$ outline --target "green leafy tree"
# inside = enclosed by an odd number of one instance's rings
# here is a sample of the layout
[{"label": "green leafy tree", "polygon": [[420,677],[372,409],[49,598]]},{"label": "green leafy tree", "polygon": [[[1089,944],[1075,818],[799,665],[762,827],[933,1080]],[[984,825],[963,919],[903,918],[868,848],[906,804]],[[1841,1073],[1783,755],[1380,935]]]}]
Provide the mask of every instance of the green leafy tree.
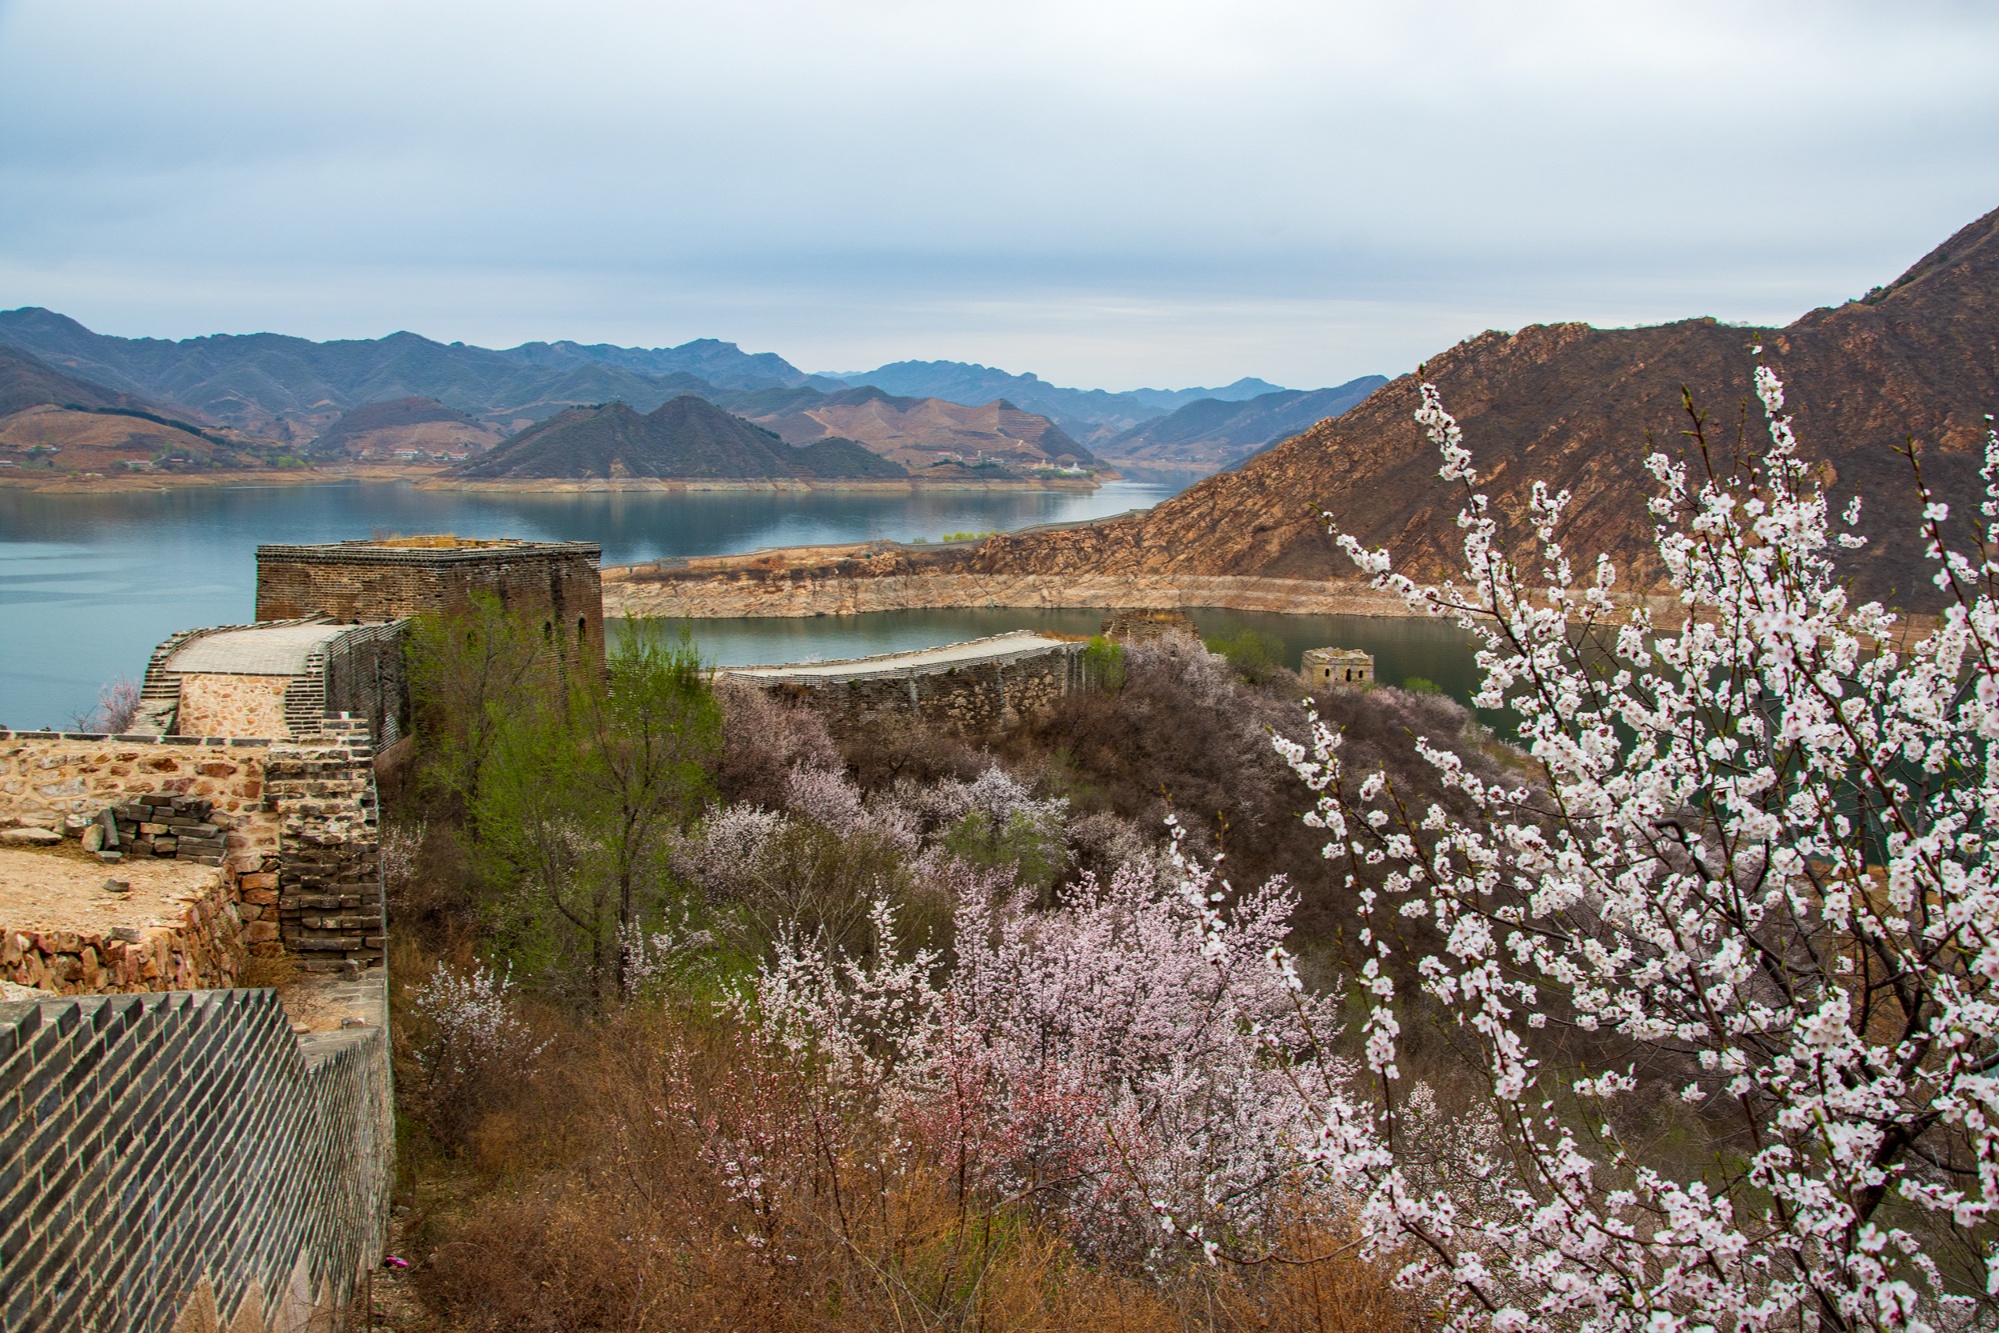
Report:
[{"label": "green leafy tree", "polygon": [[1259,684],[1280,669],[1284,651],[1282,641],[1273,634],[1246,628],[1234,635],[1211,638],[1203,641],[1209,650],[1226,658],[1239,675],[1252,684]]},{"label": "green leafy tree", "polygon": [[1126,681],[1126,651],[1124,646],[1103,635],[1091,637],[1083,652],[1085,678],[1098,688],[1113,691],[1122,689]]},{"label": "green leafy tree", "polygon": [[611,654],[604,676],[579,675],[559,705],[527,706],[509,718],[499,732],[475,808],[480,848],[490,882],[502,888],[493,899],[501,943],[524,968],[559,982],[559,973],[580,974],[591,999],[630,995],[632,952],[644,927],[658,919],[676,893],[668,860],[674,840],[712,792],[709,774],[721,751],[721,715],[689,636],[668,634],[656,621],[632,621]]},{"label": "green leafy tree", "polygon": [[492,594],[474,594],[467,609],[450,615],[428,614],[413,618],[405,644],[405,658],[426,783],[461,807],[476,824],[485,771],[503,732],[522,716],[536,714],[560,693],[560,664],[544,636],[522,618],[509,613]]}]

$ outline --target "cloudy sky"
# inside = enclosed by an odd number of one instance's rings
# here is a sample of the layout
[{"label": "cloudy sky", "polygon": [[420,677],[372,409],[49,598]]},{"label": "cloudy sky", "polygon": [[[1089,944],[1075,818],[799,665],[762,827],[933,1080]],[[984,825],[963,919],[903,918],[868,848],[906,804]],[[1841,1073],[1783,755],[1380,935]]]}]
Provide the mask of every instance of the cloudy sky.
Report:
[{"label": "cloudy sky", "polygon": [[859,369],[906,357],[974,360],[1089,388],[1218,384],[1249,373],[1299,387],[1394,372],[1477,330],[1562,318],[1621,325],[1695,314],[1777,323],[1883,282],[1999,199],[1999,7],[1986,3],[1408,3],[959,0],[532,0],[0,0],[0,307],[44,304],[108,333],[168,336],[272,330],[325,338],[413,331],[496,346],[555,337],[661,346],[707,335],[778,352],[807,369]]}]

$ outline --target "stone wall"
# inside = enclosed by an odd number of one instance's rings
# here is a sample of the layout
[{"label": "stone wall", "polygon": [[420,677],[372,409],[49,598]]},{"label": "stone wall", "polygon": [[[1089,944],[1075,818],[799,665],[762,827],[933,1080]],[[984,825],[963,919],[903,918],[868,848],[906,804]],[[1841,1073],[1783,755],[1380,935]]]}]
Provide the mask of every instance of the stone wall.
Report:
[{"label": "stone wall", "polygon": [[444,548],[354,542],[311,546],[269,545],[259,546],[256,618],[261,622],[324,614],[338,621],[391,620],[427,613],[451,613],[464,610],[475,593],[490,594],[515,613],[539,619],[558,648],[600,665],[604,659],[603,608],[599,569],[602,548],[592,543],[497,543]]},{"label": "stone wall", "polygon": [[221,837],[224,858],[242,875],[274,868],[280,849],[280,818],[265,808],[264,767],[272,742],[260,739],[94,735],[78,733],[0,731],[0,828],[45,828],[74,837],[112,807],[179,797],[210,803],[203,815]]},{"label": "stone wall", "polygon": [[[385,750],[405,737],[408,727],[409,699],[404,667],[403,643],[408,622],[400,620],[389,623],[360,627],[342,635],[326,647],[323,663],[313,663],[322,671],[324,684],[317,702],[316,724],[323,718],[346,716],[366,722],[377,749]],[[294,734],[321,729],[317,726],[293,726]]]},{"label": "stone wall", "polygon": [[357,986],[368,994],[362,1026],[296,1037],[274,993],[264,989],[0,1003],[0,1325],[11,1330],[92,1330],[96,1333],[240,1333],[343,1327],[341,1316],[383,1253],[393,1161],[393,1127],[384,990],[378,973]]},{"label": "stone wall", "polygon": [[913,717],[970,736],[986,735],[1011,727],[1027,715],[1044,711],[1065,695],[1085,689],[1082,642],[1068,642],[978,661],[889,671],[869,670],[861,662],[853,675],[824,675],[822,670],[793,676],[767,670],[741,677],[817,709],[835,731],[853,731]]},{"label": "stone wall", "polygon": [[1359,580],[1347,582],[1228,576],[1107,574],[993,574],[925,570],[880,574],[830,561],[822,568],[759,568],[750,556],[686,561],[685,568],[647,565],[605,570],[605,612],[612,617],[655,616],[678,618],[798,617],[944,608],[1217,608],[1297,614],[1409,615],[1406,603]]},{"label": "stone wall", "polygon": [[[12,922],[0,923],[0,979],[61,995],[114,994],[231,987],[237,983],[247,952],[247,926],[237,900],[236,876],[226,868],[217,868],[200,891],[179,897],[174,910],[145,924],[102,924],[63,929]],[[263,923],[274,939],[275,921]]]},{"label": "stone wall", "polygon": [[188,736],[276,737],[288,734],[286,719],[286,693],[294,678],[288,675],[252,675],[209,673],[184,673],[179,676],[180,688],[174,726]]},{"label": "stone wall", "polygon": [[[0,731],[0,830],[40,828],[76,837],[113,812],[126,855],[171,842],[178,854],[182,835],[192,826],[193,847],[206,848],[213,827],[248,951],[256,956],[292,952],[307,970],[349,970],[379,965],[386,952],[372,745],[365,722],[334,719],[317,735],[278,741],[184,737],[144,737]],[[160,815],[154,802],[177,798],[190,809]],[[146,834],[146,826],[160,820],[160,834]]]},{"label": "stone wall", "polygon": [[385,955],[385,923],[379,853],[378,818],[372,749],[365,725],[329,723],[329,733],[273,746],[265,764],[266,798],[281,824],[281,853],[276,881],[278,914],[283,945],[308,970],[351,970],[379,965]]}]

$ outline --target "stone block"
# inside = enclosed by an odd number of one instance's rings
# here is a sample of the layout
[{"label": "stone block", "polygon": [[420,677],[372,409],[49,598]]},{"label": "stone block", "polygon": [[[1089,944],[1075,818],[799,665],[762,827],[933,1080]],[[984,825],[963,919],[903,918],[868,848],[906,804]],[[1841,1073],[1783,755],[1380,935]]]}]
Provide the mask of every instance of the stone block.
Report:
[{"label": "stone block", "polygon": [[0,830],[0,844],[35,846],[51,845],[62,841],[61,834],[50,828],[36,827],[31,826],[11,829]]}]

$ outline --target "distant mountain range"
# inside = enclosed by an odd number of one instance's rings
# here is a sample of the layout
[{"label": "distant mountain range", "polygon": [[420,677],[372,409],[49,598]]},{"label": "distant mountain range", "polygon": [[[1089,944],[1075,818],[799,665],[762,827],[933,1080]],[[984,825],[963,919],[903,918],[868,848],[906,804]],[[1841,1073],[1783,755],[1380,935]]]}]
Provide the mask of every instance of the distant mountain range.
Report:
[{"label": "distant mountain range", "polygon": [[1280,389],[1278,385],[1247,377],[1221,388],[1143,389],[1120,392],[1066,388],[1051,385],[1032,374],[1014,374],[978,364],[948,361],[901,361],[866,372],[819,376],[855,386],[872,385],[895,395],[938,398],[957,403],[978,404],[1002,398],[1027,411],[1045,414],[1086,443],[1094,443],[1203,398],[1237,402]]},{"label": "distant mountain range", "polygon": [[470,481],[571,480],[701,480],[894,479],[909,476],[905,469],[850,440],[824,439],[803,447],[792,447],[776,435],[693,395],[675,397],[648,414],[641,414],[622,402],[568,410],[524,431],[486,453],[451,470],[447,476]]},{"label": "distant mountain range", "polygon": [[271,461],[263,442],[234,439],[185,418],[191,414],[66,374],[30,355],[0,346],[0,476],[17,476],[24,469],[111,473],[140,469],[179,470],[253,466]]},{"label": "distant mountain range", "polygon": [[[320,341],[267,333],[174,340],[104,336],[53,310],[26,307],[0,313],[0,344],[28,353],[62,373],[153,404],[166,416],[320,457],[375,459],[433,454],[484,445],[573,408],[619,401],[643,415],[681,394],[693,394],[763,421],[793,440],[827,434],[856,439],[921,466],[947,454],[997,454],[1021,463],[1068,458],[1088,465],[1092,452],[1140,463],[1167,455],[1218,465],[1261,427],[1222,409],[1207,408],[1171,427],[1172,443],[1131,435],[1135,427],[1204,402],[1230,404],[1291,392],[1294,417],[1305,394],[1250,377],[1217,389],[1104,391],[1066,388],[981,365],[943,361],[891,363],[861,375],[808,375],[775,353],[751,353],[712,338],[654,350],[572,342],[534,342],[503,350],[437,342],[405,331],[379,339]],[[350,413],[395,403],[387,417],[348,419]],[[1206,440],[1193,422],[1222,422]]]},{"label": "distant mountain range", "polygon": [[1011,466],[1093,466],[1098,460],[1045,416],[1022,410],[1003,399],[972,407],[940,399],[893,396],[872,385],[828,395],[807,387],[714,395],[719,404],[775,432],[794,445],[833,436],[859,441],[875,452],[912,468],[928,467],[944,457],[976,463],[981,455]]},{"label": "distant mountain range", "polygon": [[1142,424],[1100,445],[1101,453],[1119,462],[1155,466],[1205,467],[1212,470],[1232,466],[1277,441],[1291,437],[1325,419],[1338,416],[1390,381],[1380,375],[1369,375],[1336,387],[1314,391],[1280,390],[1240,401],[1206,398],[1189,403],[1167,415]]}]

